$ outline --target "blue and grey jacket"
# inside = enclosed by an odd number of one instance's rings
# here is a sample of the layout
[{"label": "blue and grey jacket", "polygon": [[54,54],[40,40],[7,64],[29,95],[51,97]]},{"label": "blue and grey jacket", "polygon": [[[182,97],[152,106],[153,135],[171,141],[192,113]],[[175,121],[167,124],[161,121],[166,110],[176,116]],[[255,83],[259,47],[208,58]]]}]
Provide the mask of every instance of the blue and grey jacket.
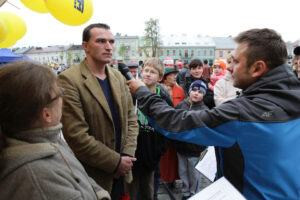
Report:
[{"label": "blue and grey jacket", "polygon": [[149,121],[159,132],[172,139],[193,143],[200,145],[213,146],[219,147],[219,159],[220,173],[236,186],[245,197],[250,200],[259,199],[281,199],[283,200],[300,199],[300,89],[300,83],[287,65],[281,65],[262,76],[254,83],[246,89],[240,97],[230,101],[210,110],[196,111],[192,111],[176,110],[163,102],[158,95],[152,93],[145,87],[140,87],[136,92],[136,97],[138,98],[140,110],[147,116]]}]

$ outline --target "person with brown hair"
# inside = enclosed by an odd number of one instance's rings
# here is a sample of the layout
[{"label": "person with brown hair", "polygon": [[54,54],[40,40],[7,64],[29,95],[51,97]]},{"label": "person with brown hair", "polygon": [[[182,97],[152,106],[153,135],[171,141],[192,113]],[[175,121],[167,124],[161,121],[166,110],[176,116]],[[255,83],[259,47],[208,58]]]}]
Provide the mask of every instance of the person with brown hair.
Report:
[{"label": "person with brown hair", "polygon": [[66,143],[65,143],[60,134],[62,126],[60,122],[62,107],[62,97],[64,94],[64,90],[56,85],[57,79],[55,74],[49,68],[35,63],[27,62],[21,62],[4,65],[0,70],[0,136],[2,142],[0,148],[0,195],[2,199],[29,199],[33,200],[46,199],[104,199],[110,199],[109,194],[99,186],[88,176],[80,162],[76,158]]},{"label": "person with brown hair", "polygon": [[199,59],[193,59],[188,66],[188,73],[185,73],[185,74],[182,79],[184,80],[178,85],[181,86],[184,90],[186,99],[187,97],[188,99],[189,93],[188,93],[191,83],[197,80],[201,80],[202,81],[207,85],[207,89],[206,94],[204,98],[204,101],[205,105],[209,107],[210,109],[214,107],[215,106],[213,98],[213,91],[208,87],[209,81],[209,79],[205,79],[203,76],[203,64],[201,60]]},{"label": "person with brown hair", "polygon": [[66,89],[66,94],[63,98],[63,111],[62,115],[63,133],[68,144],[75,154],[77,158],[81,161],[87,172],[96,182],[111,193],[112,199],[119,199],[123,189],[123,181],[129,182],[132,180],[131,169],[135,160],[134,155],[137,143],[138,127],[137,119],[129,90],[125,82],[124,76],[117,70],[109,66],[111,62],[114,48],[114,38],[109,26],[101,23],[97,23],[88,25],[83,31],[82,44],[86,57],[81,63],[61,73],[58,77],[59,85]]},{"label": "person with brown hair", "polygon": [[300,199],[299,187],[300,183],[299,175],[300,149],[300,109],[299,105],[300,99],[300,83],[286,62],[287,58],[286,44],[278,33],[271,29],[265,28],[261,29],[253,29],[240,33],[235,39],[237,47],[234,53],[233,80],[233,86],[242,89],[242,93],[236,98],[228,101],[210,110],[189,111],[172,108],[162,101],[159,96],[151,92],[138,80],[127,81],[131,91],[139,101],[139,108],[147,117],[153,127],[159,129],[161,133],[169,138],[201,145],[210,145],[219,147],[217,152],[218,170],[217,178],[224,176],[248,199],[264,199],[268,200],[279,199]]}]

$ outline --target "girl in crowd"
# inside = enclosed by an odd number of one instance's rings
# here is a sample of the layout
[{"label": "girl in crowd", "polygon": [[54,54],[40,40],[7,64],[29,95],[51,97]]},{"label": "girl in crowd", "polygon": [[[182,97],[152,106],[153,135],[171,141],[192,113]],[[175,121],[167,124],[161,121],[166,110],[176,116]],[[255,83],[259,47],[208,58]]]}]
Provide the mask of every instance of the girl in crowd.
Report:
[{"label": "girl in crowd", "polygon": [[226,68],[226,63],[221,60],[216,60],[213,66],[213,71],[214,69],[213,73],[210,78],[210,82],[209,86],[212,91],[214,90],[214,87],[217,82],[218,81],[222,79],[225,75],[227,73]]}]

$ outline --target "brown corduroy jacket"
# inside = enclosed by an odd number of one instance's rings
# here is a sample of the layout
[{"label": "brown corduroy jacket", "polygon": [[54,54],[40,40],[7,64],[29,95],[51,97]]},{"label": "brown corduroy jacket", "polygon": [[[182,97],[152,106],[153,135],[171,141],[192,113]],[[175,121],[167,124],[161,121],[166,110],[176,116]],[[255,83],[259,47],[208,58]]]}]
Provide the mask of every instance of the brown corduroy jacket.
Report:
[{"label": "brown corduroy jacket", "polygon": [[[72,67],[59,75],[58,79],[59,85],[65,89],[65,94],[63,98],[63,111],[62,115],[63,131],[64,136],[69,145],[79,160],[81,161],[89,175],[100,185],[107,190],[111,191],[114,170],[116,169],[120,159],[120,153],[115,152],[115,138],[114,125],[109,106],[99,83],[85,60],[78,65]],[[107,77],[109,81],[116,109],[119,115],[119,119],[121,128],[121,153],[134,156],[137,141],[138,127],[137,120],[129,90],[124,78],[120,72],[106,65]]]}]

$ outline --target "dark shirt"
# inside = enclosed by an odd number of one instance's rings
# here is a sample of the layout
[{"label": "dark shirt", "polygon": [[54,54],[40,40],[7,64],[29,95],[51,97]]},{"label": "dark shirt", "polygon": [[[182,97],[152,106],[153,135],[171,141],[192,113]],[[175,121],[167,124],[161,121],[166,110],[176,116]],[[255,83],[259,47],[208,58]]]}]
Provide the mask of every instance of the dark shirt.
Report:
[{"label": "dark shirt", "polygon": [[108,78],[106,78],[103,80],[102,80],[98,78],[97,79],[100,85],[108,103],[111,113],[113,121],[115,128],[115,151],[119,153],[120,153],[121,143],[121,130],[119,120],[119,115],[117,111],[117,109],[115,109],[115,105],[111,90],[110,84],[109,83]]}]

